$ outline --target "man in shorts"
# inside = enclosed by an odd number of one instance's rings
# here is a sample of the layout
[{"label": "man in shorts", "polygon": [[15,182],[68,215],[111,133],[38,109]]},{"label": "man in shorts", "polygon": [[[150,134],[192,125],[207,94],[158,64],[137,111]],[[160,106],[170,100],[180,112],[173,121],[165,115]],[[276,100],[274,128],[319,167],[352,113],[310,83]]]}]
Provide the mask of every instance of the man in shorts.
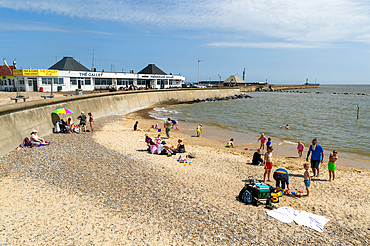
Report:
[{"label": "man in shorts", "polygon": [[313,174],[313,177],[319,177],[319,167],[320,163],[323,163],[324,155],[324,151],[323,147],[319,144],[317,142],[317,138],[313,139],[308,152],[307,155],[306,161],[308,162],[308,159],[311,153],[312,153],[311,158],[311,166]]}]

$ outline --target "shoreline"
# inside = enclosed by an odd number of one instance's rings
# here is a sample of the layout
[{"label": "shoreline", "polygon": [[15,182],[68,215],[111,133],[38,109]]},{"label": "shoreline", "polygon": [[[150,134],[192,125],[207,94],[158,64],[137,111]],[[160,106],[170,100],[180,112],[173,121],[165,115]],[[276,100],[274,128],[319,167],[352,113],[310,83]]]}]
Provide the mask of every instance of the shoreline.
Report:
[{"label": "shoreline", "polygon": [[[226,144],[230,138],[234,138],[235,145],[240,145],[235,149],[241,152],[250,152],[254,153],[259,147],[257,140],[259,137],[257,134],[236,132],[226,128],[222,128],[221,126],[203,124],[203,128],[205,132],[212,132],[212,135],[207,133],[206,137],[202,137],[213,141],[215,140],[221,142],[218,145]],[[301,159],[299,157],[296,149],[297,145],[296,143],[292,144],[275,136],[273,140],[274,151],[279,153],[278,156],[282,158],[289,158],[305,161],[305,159],[309,146],[305,145],[305,149]],[[362,156],[358,154],[346,153],[340,152],[337,165],[352,168],[370,170],[370,161],[364,157],[362,158],[358,158],[350,157],[351,155]],[[144,119],[157,121],[160,128],[164,120],[153,117],[150,113],[154,111],[154,108],[168,106],[172,104],[167,104],[165,105],[157,105],[136,111],[135,114]],[[179,121],[179,132],[190,136],[195,134],[195,127],[201,122],[195,122]],[[321,167],[324,165],[327,168],[328,157],[331,152],[327,151],[324,148],[325,152],[324,162]],[[244,150],[247,146],[248,151]],[[340,154],[343,153],[343,156]]]}]

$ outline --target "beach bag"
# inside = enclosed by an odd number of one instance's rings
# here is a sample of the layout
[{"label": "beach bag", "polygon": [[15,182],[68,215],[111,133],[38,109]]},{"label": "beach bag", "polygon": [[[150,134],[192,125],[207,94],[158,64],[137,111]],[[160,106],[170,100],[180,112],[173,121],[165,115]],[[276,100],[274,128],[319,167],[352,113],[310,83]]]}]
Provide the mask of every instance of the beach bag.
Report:
[{"label": "beach bag", "polygon": [[238,197],[239,201],[240,201],[247,204],[251,204],[253,199],[251,192],[248,189],[247,191],[247,186],[245,186],[240,192]]},{"label": "beach bag", "polygon": [[157,148],[157,146],[155,145],[151,145],[150,148],[150,153],[153,154],[156,152]]},{"label": "beach bag", "polygon": [[188,158],[196,158],[196,154],[190,153],[188,156]]},{"label": "beach bag", "polygon": [[24,145],[25,147],[32,146],[33,145],[27,136],[24,140]]}]

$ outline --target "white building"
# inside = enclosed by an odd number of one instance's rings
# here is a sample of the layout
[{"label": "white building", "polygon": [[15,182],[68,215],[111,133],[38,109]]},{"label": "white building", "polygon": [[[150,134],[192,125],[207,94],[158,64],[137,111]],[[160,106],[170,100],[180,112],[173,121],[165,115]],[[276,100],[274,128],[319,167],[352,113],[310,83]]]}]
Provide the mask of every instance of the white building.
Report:
[{"label": "white building", "polygon": [[[131,88],[146,88],[159,89],[181,87],[186,78],[180,74],[179,75],[167,74],[160,69],[154,64],[150,64],[135,75],[132,70],[130,73],[118,72],[91,71],[71,57],[65,57],[48,69],[13,69],[14,84],[5,83],[1,79],[0,86],[0,90],[13,90],[17,86],[24,91],[38,91],[51,92],[51,84],[53,84],[53,91],[74,91],[81,88],[84,91],[91,91],[95,89],[104,89],[108,87],[113,87],[119,90]],[[8,75],[5,79],[11,79]]]}]

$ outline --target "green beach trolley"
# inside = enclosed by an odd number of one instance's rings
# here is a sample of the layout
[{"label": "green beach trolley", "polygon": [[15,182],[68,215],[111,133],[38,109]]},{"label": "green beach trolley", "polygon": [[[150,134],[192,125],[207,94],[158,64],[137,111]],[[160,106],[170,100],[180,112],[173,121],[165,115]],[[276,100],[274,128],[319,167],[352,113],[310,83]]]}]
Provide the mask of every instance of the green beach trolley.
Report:
[{"label": "green beach trolley", "polygon": [[240,192],[238,197],[240,201],[241,201],[247,204],[252,204],[256,206],[260,205],[261,203],[260,199],[261,200],[266,200],[266,205],[272,204],[271,203],[271,186],[262,183],[257,180],[253,179],[250,175],[249,180],[249,181],[246,182],[244,187],[243,188]]}]

